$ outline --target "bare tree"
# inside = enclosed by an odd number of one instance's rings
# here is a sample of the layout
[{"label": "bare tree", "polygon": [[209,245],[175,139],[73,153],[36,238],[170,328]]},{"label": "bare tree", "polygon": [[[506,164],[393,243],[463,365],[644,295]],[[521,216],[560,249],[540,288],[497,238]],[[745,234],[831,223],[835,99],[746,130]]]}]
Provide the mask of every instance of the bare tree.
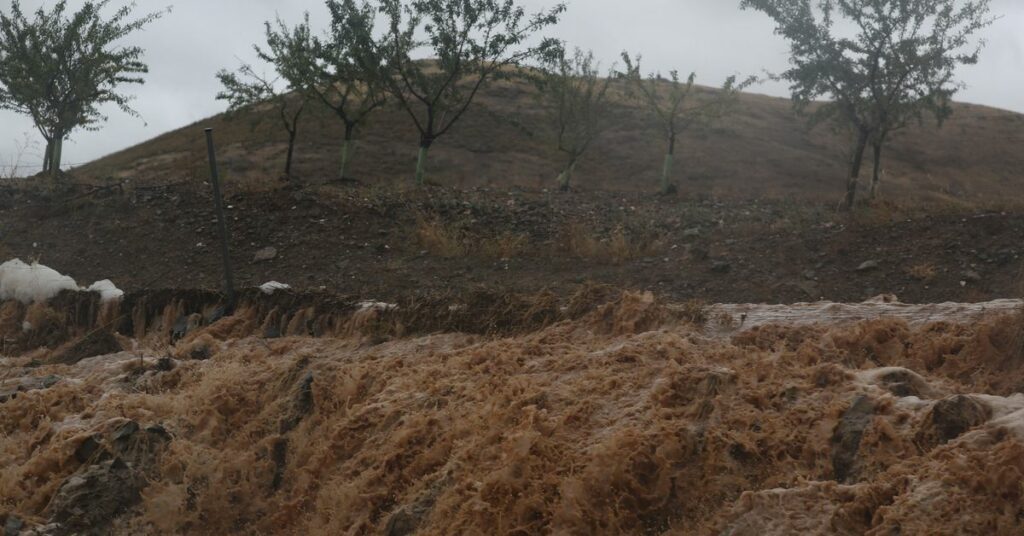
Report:
[{"label": "bare tree", "polygon": [[693,127],[706,127],[725,116],[733,109],[739,92],[755,82],[757,78],[751,77],[737,85],[735,76],[728,77],[719,90],[710,96],[698,100],[695,90],[696,73],[691,73],[684,82],[677,70],[670,71],[667,79],[659,74],[642,75],[641,58],[638,54],[635,58],[623,51],[622,57],[626,70],[618,74],[628,81],[629,94],[639,100],[657,120],[666,138],[667,150],[661,175],[660,192],[668,194],[676,189],[671,180],[677,140],[680,134]]},{"label": "bare tree", "polygon": [[[258,57],[273,66],[278,76],[272,79],[265,75],[258,74],[250,64],[243,63],[235,73],[222,69],[216,75],[224,87],[217,95],[217,99],[229,101],[229,113],[261,103],[272,103],[288,136],[288,142],[284,172],[285,178],[290,179],[295,145],[300,121],[312,96],[315,80],[309,67],[316,52],[316,46],[310,31],[308,12],[303,22],[290,29],[278,18],[275,29],[269,22],[265,22],[266,49],[253,45]],[[283,79],[284,85],[278,84]]]},{"label": "bare tree", "polygon": [[609,90],[613,79],[614,68],[604,77],[592,51],[584,52],[577,47],[570,56],[562,45],[545,62],[536,78],[540,96],[549,115],[555,134],[556,148],[566,156],[565,164],[558,178],[559,190],[569,191],[576,165],[595,139],[610,126],[609,114],[610,110]]}]

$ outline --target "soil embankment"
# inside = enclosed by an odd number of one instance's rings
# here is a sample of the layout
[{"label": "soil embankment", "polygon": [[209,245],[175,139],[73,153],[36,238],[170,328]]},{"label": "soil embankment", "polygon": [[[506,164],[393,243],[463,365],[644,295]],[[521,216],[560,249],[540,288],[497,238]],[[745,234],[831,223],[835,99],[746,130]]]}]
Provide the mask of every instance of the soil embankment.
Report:
[{"label": "soil embankment", "polygon": [[[886,205],[859,210],[853,215],[836,214],[833,206],[778,202],[730,203],[608,192],[557,194],[502,189],[463,191],[435,188],[412,191],[335,184],[257,192],[233,191],[227,199],[233,265],[240,285],[247,288],[278,280],[295,288],[394,302],[414,295],[427,296],[485,288],[492,292],[530,294],[548,290],[565,298],[586,281],[653,291],[671,302],[698,299],[708,303],[791,303],[809,301],[859,302],[887,292],[908,303],[977,302],[1019,295],[1024,211],[936,208],[905,209]],[[199,182],[186,185],[53,195],[0,189],[0,259],[35,259],[82,282],[109,279],[126,291],[144,291],[156,287],[214,289],[220,287],[221,261],[209,187]]]}]

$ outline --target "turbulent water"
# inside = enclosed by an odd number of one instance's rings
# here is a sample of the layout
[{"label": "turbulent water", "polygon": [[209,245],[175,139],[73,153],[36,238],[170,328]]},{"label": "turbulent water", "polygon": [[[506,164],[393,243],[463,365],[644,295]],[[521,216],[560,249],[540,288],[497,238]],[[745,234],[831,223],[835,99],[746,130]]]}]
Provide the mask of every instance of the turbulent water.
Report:
[{"label": "turbulent water", "polygon": [[907,306],[883,302],[856,305],[712,306],[701,326],[684,321],[649,295],[627,295],[581,319],[506,338],[443,334],[382,342],[359,337],[267,339],[236,334],[223,323],[195,331],[169,349],[155,345],[66,365],[47,365],[44,353],[0,360],[4,389],[23,388],[0,405],[0,518],[41,534],[99,527],[116,534],[729,534],[1020,534],[1024,521],[1024,358],[1020,351],[1018,304]]}]

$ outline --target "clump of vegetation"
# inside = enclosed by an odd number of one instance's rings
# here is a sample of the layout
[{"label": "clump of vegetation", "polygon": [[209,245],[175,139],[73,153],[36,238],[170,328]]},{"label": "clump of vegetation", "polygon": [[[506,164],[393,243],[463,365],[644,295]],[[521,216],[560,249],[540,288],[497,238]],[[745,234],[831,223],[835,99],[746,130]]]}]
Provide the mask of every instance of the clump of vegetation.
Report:
[{"label": "clump of vegetation", "polygon": [[937,275],[937,271],[933,263],[920,263],[912,266],[907,269],[907,274],[915,280],[927,283],[935,279]]},{"label": "clump of vegetation", "polygon": [[416,235],[419,245],[432,255],[449,258],[465,256],[468,252],[466,236],[463,231],[439,218],[420,215],[422,216],[417,217],[416,230]]},{"label": "clump of vegetation", "polygon": [[480,244],[481,251],[485,257],[493,259],[509,259],[516,258],[524,254],[530,250],[530,245],[529,236],[523,233],[504,232],[497,236],[492,238],[485,238]]},{"label": "clump of vegetation", "polygon": [[570,224],[564,232],[562,246],[568,254],[585,260],[615,264],[660,254],[666,249],[666,244],[660,233],[649,229],[631,229],[621,225],[616,226],[607,233],[596,233],[590,228],[581,224]]},{"label": "clump of vegetation", "polygon": [[494,236],[486,236],[464,230],[456,224],[447,222],[442,217],[427,215],[419,215],[416,220],[416,238],[418,245],[431,255],[448,258],[473,256],[489,259],[510,259],[518,257],[529,251],[531,246],[528,235],[522,233],[504,232]]}]

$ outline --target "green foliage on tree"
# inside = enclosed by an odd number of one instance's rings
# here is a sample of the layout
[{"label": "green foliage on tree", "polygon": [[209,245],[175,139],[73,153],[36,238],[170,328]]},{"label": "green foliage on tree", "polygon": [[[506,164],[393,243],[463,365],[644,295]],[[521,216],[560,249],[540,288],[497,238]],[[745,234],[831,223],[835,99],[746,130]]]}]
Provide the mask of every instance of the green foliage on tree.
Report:
[{"label": "green foliage on tree", "polygon": [[601,68],[592,51],[585,52],[577,47],[570,56],[564,46],[560,46],[546,57],[535,79],[543,105],[554,130],[557,149],[565,155],[566,162],[557,180],[559,190],[566,191],[570,190],[572,176],[579,161],[595,139],[612,125],[609,115],[611,110],[610,91],[614,69],[602,76]]},{"label": "green foliage on tree", "polygon": [[[364,123],[371,113],[385,104],[388,98],[382,78],[390,74],[378,61],[364,64],[357,60],[358,35],[372,35],[376,10],[368,1],[358,5],[354,0],[327,0],[327,6],[331,14],[331,31],[325,39],[316,39],[316,52],[314,68],[315,82],[312,86],[315,95],[346,125],[341,157],[340,177],[344,178],[345,170],[354,146],[357,128]],[[350,28],[358,28],[360,33],[350,32]]]},{"label": "green foliage on tree", "polygon": [[877,195],[882,149],[892,132],[931,115],[940,122],[951,114],[950,101],[961,86],[953,80],[957,66],[977,63],[981,46],[972,42],[972,36],[991,22],[988,0],[742,0],[741,7],[763,11],[776,22],[776,32],[791,42],[791,68],[779,76],[789,82],[797,110],[806,111],[815,99],[828,97],[830,102],[816,109],[812,115],[812,121],[832,120],[853,131],[855,140],[851,156],[844,206],[848,209],[854,205],[863,156],[869,143],[875,150],[875,171],[871,190]]},{"label": "green foliage on tree", "polygon": [[110,1],[86,2],[78,12],[69,13],[66,1],[56,2],[49,10],[40,7],[30,19],[25,15],[18,0],[13,0],[9,14],[0,12],[0,108],[30,116],[46,143],[43,169],[57,176],[60,170],[63,143],[76,129],[95,130],[108,119],[101,111],[102,105],[113,104],[128,115],[139,116],[130,105],[132,97],[118,91],[122,85],[145,83],[142,75],[148,72],[148,66],[141,61],[144,50],[136,46],[119,46],[117,42],[162,16],[163,12],[154,12],[132,21],[133,3],[118,9],[107,19],[101,13]]},{"label": "green foliage on tree", "polygon": [[244,63],[233,73],[222,68],[216,75],[223,87],[215,98],[229,102],[228,112],[235,112],[259,104],[267,103],[274,107],[281,123],[289,136],[284,171],[285,178],[290,180],[295,144],[301,119],[312,96],[316,74],[312,68],[317,48],[310,29],[308,12],[303,22],[290,29],[279,17],[274,25],[265,21],[265,48],[258,45],[253,46],[259,59],[271,65],[278,76],[274,78],[257,73],[252,65]]},{"label": "green foliage on tree", "polygon": [[416,184],[423,184],[427,153],[436,140],[448,132],[462,118],[480,90],[487,82],[512,75],[525,61],[548,54],[558,41],[545,38],[531,45],[530,40],[543,29],[557,22],[565,7],[560,4],[551,9],[530,15],[514,0],[378,0],[377,7],[386,22],[384,34],[378,36],[358,17],[352,17],[344,28],[356,41],[356,57],[363,68],[381,67],[386,71],[379,79],[400,108],[407,112],[419,133],[419,149],[416,171]]},{"label": "green foliage on tree", "polygon": [[626,71],[619,73],[628,83],[628,94],[641,102],[655,118],[666,138],[667,150],[661,176],[660,189],[662,193],[670,193],[676,189],[671,179],[678,136],[690,128],[708,126],[727,115],[734,107],[739,93],[758,80],[753,76],[737,84],[737,76],[729,76],[719,90],[711,95],[698,98],[695,89],[696,73],[691,73],[684,82],[677,70],[670,71],[667,78],[657,74],[651,74],[645,77],[642,73],[640,56],[632,57],[624,51],[622,57]]}]

